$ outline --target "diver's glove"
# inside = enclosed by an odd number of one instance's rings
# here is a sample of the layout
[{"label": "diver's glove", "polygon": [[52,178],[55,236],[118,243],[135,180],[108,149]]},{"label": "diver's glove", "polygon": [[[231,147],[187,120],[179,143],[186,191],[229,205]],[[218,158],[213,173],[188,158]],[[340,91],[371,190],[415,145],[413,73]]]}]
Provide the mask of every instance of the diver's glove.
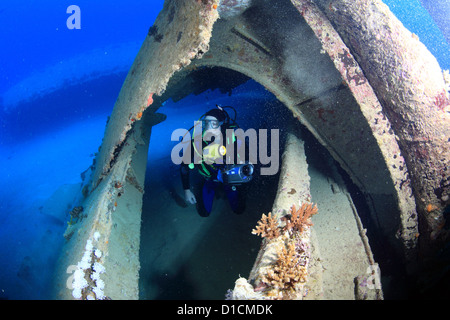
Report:
[{"label": "diver's glove", "polygon": [[192,204],[196,204],[196,200],[195,196],[190,189],[186,189],[185,191],[184,189],[185,195],[185,199],[188,203]]}]

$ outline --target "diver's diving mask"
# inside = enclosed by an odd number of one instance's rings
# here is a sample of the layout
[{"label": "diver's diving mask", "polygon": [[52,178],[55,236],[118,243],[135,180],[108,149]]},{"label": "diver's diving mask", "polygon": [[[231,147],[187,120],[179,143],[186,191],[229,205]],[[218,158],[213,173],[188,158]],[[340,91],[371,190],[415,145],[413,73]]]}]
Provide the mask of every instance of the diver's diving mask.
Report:
[{"label": "diver's diving mask", "polygon": [[220,127],[223,123],[224,122],[219,122],[218,120],[204,119],[203,118],[202,123],[203,130],[214,129],[216,129]]}]

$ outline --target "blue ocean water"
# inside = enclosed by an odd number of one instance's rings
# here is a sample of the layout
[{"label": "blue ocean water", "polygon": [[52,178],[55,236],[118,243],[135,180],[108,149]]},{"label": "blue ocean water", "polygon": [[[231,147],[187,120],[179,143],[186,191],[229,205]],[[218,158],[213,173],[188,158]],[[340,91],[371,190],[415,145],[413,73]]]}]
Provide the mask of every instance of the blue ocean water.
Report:
[{"label": "blue ocean water", "polygon": [[[3,44],[0,53],[0,153],[0,271],[0,299],[49,299],[53,267],[63,240],[62,235],[66,227],[68,209],[74,200],[71,194],[81,181],[80,174],[92,164],[94,155],[101,143],[107,118],[111,111],[125,77],[149,29],[163,5],[163,0],[103,1],[94,2],[83,0],[74,2],[51,0],[43,2],[27,0],[21,2],[6,0],[0,2],[0,40]],[[66,11],[70,4],[78,5],[81,12],[81,29],[68,30],[66,23],[70,15]]]},{"label": "blue ocean water", "polygon": [[[83,0],[72,2],[53,0],[43,2],[28,0],[21,1],[3,0],[0,4],[0,43],[4,44],[0,54],[0,207],[0,299],[49,299],[53,265],[64,239],[61,236],[65,229],[68,209],[72,203],[71,192],[81,181],[80,174],[90,166],[103,137],[106,120],[111,111],[120,88],[146,34],[163,5],[163,0],[104,1],[100,0],[95,2]],[[385,2],[408,29],[415,33],[435,56],[443,69],[450,69],[449,30],[450,4],[445,0],[385,0]],[[264,90],[259,91],[251,83],[237,89],[231,97],[212,92],[184,101],[185,111],[195,120],[199,113],[198,105],[202,103],[202,112],[217,102],[237,104],[239,100],[264,99]],[[151,142],[157,151],[151,154],[156,160],[168,151],[162,142],[171,131],[155,127]],[[77,4],[81,11],[81,29],[69,30],[65,24],[69,15],[66,11],[70,4]],[[169,119],[164,128],[171,128],[183,124],[184,119],[177,118],[177,106],[169,101],[164,107]]]},{"label": "blue ocean water", "polygon": [[420,40],[437,59],[442,69],[446,70],[450,70],[450,2],[447,0],[383,0],[384,3],[388,5],[390,9],[403,24],[408,29],[419,37]]}]

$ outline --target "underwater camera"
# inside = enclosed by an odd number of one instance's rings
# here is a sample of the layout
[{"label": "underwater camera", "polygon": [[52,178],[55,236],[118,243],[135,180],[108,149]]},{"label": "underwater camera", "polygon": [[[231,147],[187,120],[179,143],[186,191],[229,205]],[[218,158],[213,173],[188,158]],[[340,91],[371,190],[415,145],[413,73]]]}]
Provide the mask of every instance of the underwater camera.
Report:
[{"label": "underwater camera", "polygon": [[251,163],[246,163],[242,164],[238,164],[232,165],[227,166],[224,170],[220,170],[217,176],[218,180],[226,184],[237,185],[251,181],[253,177],[254,167]]}]

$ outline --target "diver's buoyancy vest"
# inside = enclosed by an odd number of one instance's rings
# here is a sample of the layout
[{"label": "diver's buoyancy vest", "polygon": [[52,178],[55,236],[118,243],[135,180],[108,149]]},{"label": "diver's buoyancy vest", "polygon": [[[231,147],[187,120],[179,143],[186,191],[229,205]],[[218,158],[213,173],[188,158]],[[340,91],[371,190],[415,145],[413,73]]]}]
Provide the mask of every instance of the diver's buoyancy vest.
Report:
[{"label": "diver's buoyancy vest", "polygon": [[[216,175],[218,171],[223,164],[212,163],[210,164],[206,163],[203,156],[203,149],[212,142],[207,142],[205,146],[203,144],[203,138],[202,141],[202,145],[201,154],[195,145],[195,140],[192,140],[192,144],[195,153],[196,151],[198,155],[201,156],[201,160],[200,164],[198,168],[199,173],[207,179],[216,178],[212,176],[214,172]],[[226,145],[229,145],[231,143],[236,143],[237,139],[234,133],[234,129],[239,127],[236,125],[227,125],[226,129],[223,130],[222,131],[222,136],[224,137],[226,136]],[[229,141],[230,137],[224,135],[224,131],[225,133],[227,129],[233,129],[232,138],[231,136],[232,142]],[[194,163],[190,163],[189,166],[190,169],[194,169],[195,167]],[[237,154],[237,158],[240,158],[238,152]],[[234,149],[238,150],[240,146]],[[224,164],[227,161],[223,161]],[[220,155],[223,157],[225,155]]]}]

